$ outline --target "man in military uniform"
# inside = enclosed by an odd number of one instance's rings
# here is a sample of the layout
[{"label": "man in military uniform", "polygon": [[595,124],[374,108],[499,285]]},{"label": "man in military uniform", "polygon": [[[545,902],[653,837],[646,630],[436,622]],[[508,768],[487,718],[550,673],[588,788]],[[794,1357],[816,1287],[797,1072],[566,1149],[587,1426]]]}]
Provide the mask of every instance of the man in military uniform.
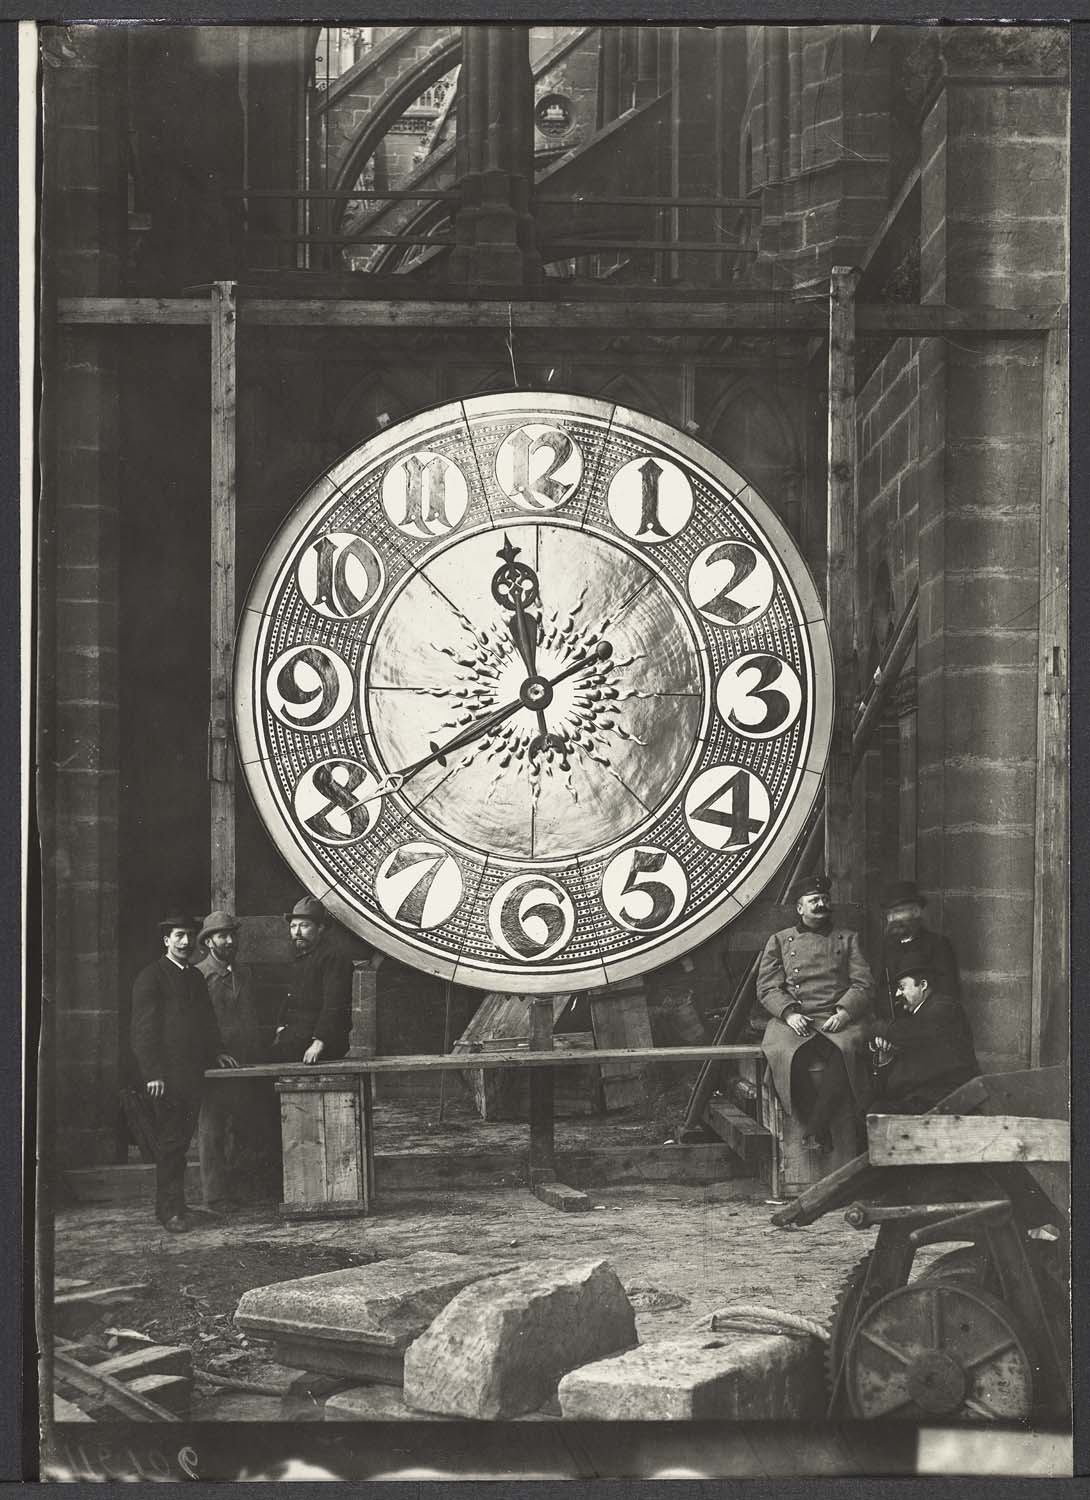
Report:
[{"label": "man in military uniform", "polygon": [[[756,997],[772,1018],[766,1025],[762,1049],[771,1069],[774,1086],[785,1109],[799,1117],[807,1126],[804,1145],[824,1153],[832,1147],[831,1126],[834,1119],[855,1100],[864,1103],[870,1089],[869,1044],[874,982],[856,932],[832,925],[829,880],[818,874],[796,882],[792,890],[797,916],[797,923],[770,936],[759,961]],[[825,1065],[817,1086],[812,1083],[807,1065],[819,1058]]]},{"label": "man in military uniform", "polygon": [[870,1107],[897,1113],[923,1113],[980,1071],[969,1022],[962,1007],[941,990],[939,975],[912,959],[901,961],[894,980],[900,1008],[891,1021],[876,1023],[872,1045],[879,1094]]},{"label": "man in military uniform", "polygon": [[[271,1179],[279,1159],[279,1111],[270,1079],[211,1080],[201,1105],[199,1143],[203,1200],[208,1207],[221,1211],[234,1207],[234,1182],[245,1169],[252,1180],[256,1168]],[[197,942],[207,951],[196,967],[205,979],[224,1047],[242,1067],[264,1061],[254,981],[251,969],[237,958],[240,924],[230,911],[217,910],[207,915]]]},{"label": "man in military uniform", "polygon": [[921,964],[934,975],[936,989],[948,1000],[961,1003],[960,979],[957,960],[952,944],[945,936],[925,928],[923,921],[926,899],[914,881],[899,880],[886,885],[882,895],[882,907],[885,925],[883,940],[883,981],[890,1017],[896,1014],[897,976],[905,962]]},{"label": "man in military uniform", "polygon": [[274,1043],[274,1061],[302,1061],[309,1064],[343,1058],[348,1051],[351,1031],[352,959],[330,939],[330,917],[319,901],[309,896],[299,900],[286,916],[294,955],[289,991],[281,1008]]},{"label": "man in military uniform", "polygon": [[156,1216],[167,1232],[178,1233],[188,1228],[184,1190],[186,1154],[196,1126],[205,1085],[204,1070],[213,1066],[234,1067],[236,1061],[224,1048],[204,978],[190,963],[201,923],[186,915],[173,915],[159,923],[165,953],[139,973],[133,987],[130,1033],[131,1048],[152,1103],[156,1141]]}]

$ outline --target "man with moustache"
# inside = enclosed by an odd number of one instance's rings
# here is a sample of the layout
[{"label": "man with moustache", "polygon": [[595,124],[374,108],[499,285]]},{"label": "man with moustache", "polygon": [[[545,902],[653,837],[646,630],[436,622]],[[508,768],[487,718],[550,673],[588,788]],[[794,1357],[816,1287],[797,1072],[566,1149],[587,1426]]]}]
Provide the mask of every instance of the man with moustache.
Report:
[{"label": "man with moustache", "polygon": [[[855,931],[834,927],[831,918],[830,881],[821,874],[798,880],[791,892],[797,915],[797,923],[770,936],[759,961],[756,997],[770,1016],[761,1047],[770,1067],[776,1092],[785,1109],[805,1122],[804,1146],[823,1153],[832,1149],[831,1124],[855,1100],[864,1103],[870,1089],[868,1046],[875,983]],[[818,1057],[825,1065],[817,1086],[812,1082],[808,1065]]]},{"label": "man with moustache", "polygon": [[329,915],[319,901],[309,895],[296,903],[291,912],[285,915],[294,952],[289,991],[280,1010],[274,1044],[274,1061],[302,1061],[308,1064],[344,1058],[349,1048],[351,1021],[352,959],[331,940]]},{"label": "man with moustache", "polygon": [[961,1003],[961,989],[957,958],[949,938],[925,928],[923,918],[926,899],[914,881],[898,880],[887,885],[882,894],[882,908],[885,926],[883,938],[883,981],[891,1018],[897,1013],[896,994],[899,974],[907,962],[921,965],[934,976],[935,987],[947,1000]]},{"label": "man with moustache", "polygon": [[205,1084],[205,1068],[237,1066],[235,1060],[224,1047],[203,976],[190,965],[200,924],[188,915],[172,915],[159,922],[165,953],[139,973],[133,987],[130,1033],[131,1048],[152,1103],[156,1142],[156,1218],[169,1233],[183,1233],[188,1227],[184,1188],[186,1154],[196,1126]]},{"label": "man with moustache", "polygon": [[962,1007],[943,992],[938,974],[911,958],[900,963],[894,981],[899,1008],[891,1021],[876,1024],[872,1044],[878,1096],[870,1105],[873,1110],[912,1114],[925,1112],[980,1071],[969,1023]]},{"label": "man with moustache", "polygon": [[[276,1097],[268,1079],[211,1080],[202,1102],[199,1127],[199,1146],[204,1205],[220,1213],[235,1207],[238,1194],[232,1191],[244,1162],[253,1176],[253,1168],[271,1169],[279,1159],[279,1121]],[[197,942],[207,951],[196,967],[205,979],[224,1047],[243,1066],[263,1062],[259,1018],[252,970],[238,959],[240,924],[230,911],[216,910],[206,917]]]}]

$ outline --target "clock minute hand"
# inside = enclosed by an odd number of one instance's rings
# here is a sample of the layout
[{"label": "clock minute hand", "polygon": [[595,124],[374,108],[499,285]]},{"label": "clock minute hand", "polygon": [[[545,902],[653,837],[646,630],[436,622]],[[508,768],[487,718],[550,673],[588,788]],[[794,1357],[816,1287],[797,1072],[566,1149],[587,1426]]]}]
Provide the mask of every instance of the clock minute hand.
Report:
[{"label": "clock minute hand", "polygon": [[505,722],[523,707],[538,713],[551,701],[552,691],[556,686],[595,661],[605,661],[611,657],[613,648],[609,642],[602,641],[591,651],[585,652],[551,679],[534,676],[524,682],[519,697],[466,727],[440,747],[432,742],[429,754],[403,768],[386,776],[375,791],[360,801],[368,802],[401,790],[405,783],[431,764],[444,761],[445,757],[467,747]]}]

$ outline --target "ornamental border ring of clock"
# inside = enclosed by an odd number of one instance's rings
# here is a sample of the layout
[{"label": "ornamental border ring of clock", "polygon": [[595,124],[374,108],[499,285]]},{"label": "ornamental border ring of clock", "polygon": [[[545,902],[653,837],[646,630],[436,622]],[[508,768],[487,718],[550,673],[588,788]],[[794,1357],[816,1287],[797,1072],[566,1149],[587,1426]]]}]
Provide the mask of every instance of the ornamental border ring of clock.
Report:
[{"label": "ornamental border ring of clock", "polygon": [[[831,739],[832,659],[821,599],[794,540],[761,496],[725,460],[685,434],[651,417],[608,402],[550,392],[521,392],[478,397],[430,408],[356,448],[316,479],[275,533],[256,572],[241,613],[236,644],[234,699],[236,741],[245,781],[268,833],[293,872],[325,901],[332,914],[415,967],[446,978],[457,977],[474,986],[525,993],[566,988],[576,990],[642,973],[690,950],[729,923],[764,888],[795,843],[813,809]],[[361,484],[373,483],[383,467],[434,443],[479,456],[479,433],[522,422],[576,423],[599,446],[598,466],[609,442],[644,445],[680,462],[758,538],[786,591],[789,615],[805,665],[807,734],[789,755],[791,795],[777,799],[781,816],[761,834],[761,851],[737,872],[737,884],[719,900],[705,899],[691,916],[635,948],[596,947],[571,953],[569,965],[556,961],[512,967],[502,955],[467,950],[468,933],[446,951],[384,922],[375,902],[355,896],[347,876],[325,861],[314,844],[301,843],[288,780],[272,772],[278,733],[261,715],[263,670],[271,659],[258,641],[285,640],[278,626],[281,589],[302,548],[313,543],[320,518],[359,498]],[[595,497],[605,497],[596,469],[585,478],[588,486],[582,526],[610,545],[626,548],[632,540],[587,524]],[[408,573],[418,572],[441,547],[403,549],[394,544]],[[679,773],[672,796],[655,807],[660,820],[685,786],[687,770]],[[705,716],[718,687],[717,671],[702,686]],[[644,842],[634,828],[617,842],[623,849]],[[360,651],[351,652],[352,672],[359,684]],[[399,809],[398,818],[410,838],[414,823]],[[570,857],[571,868],[585,868],[586,852]],[[471,534],[459,532],[457,537],[433,538],[444,547]],[[550,526],[563,522],[555,513],[535,518]],[[484,853],[484,869],[499,864],[499,855]],[[475,534],[495,529],[482,523],[471,528]],[[631,550],[645,562],[651,561],[638,545]],[[471,845],[473,860],[481,862],[481,849]],[[524,513],[509,523],[533,519]],[[528,861],[511,861],[526,870]]]},{"label": "ornamental border ring of clock", "polygon": [[[360,720],[362,736],[372,748],[372,759],[378,762],[378,738],[371,719],[367,687],[372,658],[387,615],[397,605],[403,585],[414,576],[425,575],[428,567],[446,552],[474,538],[534,528],[553,528],[579,535],[590,535],[628,554],[662,585],[690,634],[702,681],[701,719],[685,762],[675,773],[669,794],[616,837],[578,851],[578,858],[606,857],[637,841],[652,823],[661,820],[685,794],[690,778],[705,749],[709,724],[715,702],[715,682],[709,668],[711,659],[694,609],[669,576],[655,571],[639,547],[624,536],[550,513],[483,524],[441,539],[428,551],[426,563],[408,571],[391,587],[371,619],[356,670],[358,680],[354,702]],[[500,854],[462,840],[425,812],[426,798],[420,804],[405,802],[402,812],[473,859],[487,854],[490,865],[514,871],[554,871],[569,867],[576,856],[568,853],[542,858]]]}]

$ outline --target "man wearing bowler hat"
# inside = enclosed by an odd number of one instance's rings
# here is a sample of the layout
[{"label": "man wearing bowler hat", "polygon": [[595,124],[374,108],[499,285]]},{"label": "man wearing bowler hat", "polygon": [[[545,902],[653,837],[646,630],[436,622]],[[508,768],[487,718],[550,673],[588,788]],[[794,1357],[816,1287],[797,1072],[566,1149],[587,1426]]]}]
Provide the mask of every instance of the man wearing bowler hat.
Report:
[{"label": "man wearing bowler hat", "polygon": [[949,1000],[960,1003],[961,991],[957,957],[948,938],[925,927],[923,919],[926,898],[913,880],[897,880],[886,885],[882,893],[882,908],[884,920],[883,949],[883,980],[890,1016],[897,1012],[896,996],[898,977],[905,962],[921,964],[933,974],[936,988]]},{"label": "man wearing bowler hat", "polygon": [[[832,1121],[854,1101],[864,1103],[871,1087],[868,1053],[874,982],[856,932],[832,925],[829,879],[821,874],[797,880],[790,893],[798,916],[795,925],[774,933],[767,941],[758,967],[757,998],[770,1015],[762,1045],[781,1104],[808,1126],[803,1144],[822,1153],[832,1148]],[[825,1064],[818,1084],[813,1085],[808,1065],[818,1059]]]},{"label": "man wearing bowler hat", "polygon": [[[199,1128],[199,1144],[203,1198],[208,1207],[221,1211],[234,1206],[233,1184],[245,1162],[252,1174],[254,1167],[269,1167],[278,1157],[279,1133],[275,1094],[266,1079],[211,1080],[202,1101]],[[224,1048],[243,1066],[263,1062],[259,1019],[252,970],[238,959],[240,924],[231,912],[219,909],[207,915],[197,941],[207,951],[196,967],[205,979]]]},{"label": "man wearing bowler hat", "polygon": [[203,976],[190,965],[201,924],[189,915],[175,914],[158,923],[165,952],[138,974],[133,986],[130,1043],[153,1108],[156,1140],[156,1216],[167,1232],[178,1233],[187,1229],[184,1179],[187,1150],[192,1139],[205,1086],[204,1071],[211,1066],[235,1067],[235,1060],[224,1047]]},{"label": "man wearing bowler hat", "polygon": [[294,954],[289,990],[280,1012],[274,1044],[274,1061],[302,1061],[309,1064],[343,1058],[349,1049],[351,1022],[352,958],[331,939],[329,915],[319,901],[309,895],[297,902],[290,913],[285,913]]},{"label": "man wearing bowler hat", "polygon": [[938,974],[910,958],[899,963],[894,980],[899,1008],[891,1021],[876,1023],[872,1043],[878,1096],[869,1107],[899,1113],[921,1113],[933,1107],[950,1092],[980,1072],[971,1031],[964,1009],[941,990]]}]

